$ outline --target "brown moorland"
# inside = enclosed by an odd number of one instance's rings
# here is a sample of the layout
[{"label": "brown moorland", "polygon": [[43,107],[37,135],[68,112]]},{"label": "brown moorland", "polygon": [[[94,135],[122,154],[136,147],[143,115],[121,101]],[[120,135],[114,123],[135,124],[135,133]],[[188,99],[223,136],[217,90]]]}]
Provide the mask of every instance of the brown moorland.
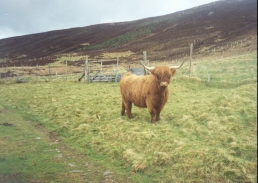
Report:
[{"label": "brown moorland", "polygon": [[[35,65],[44,65],[50,63],[55,62],[57,55],[71,54],[78,55],[87,55],[92,58],[100,55],[104,53],[127,52],[129,51],[135,54],[142,54],[143,50],[150,52],[154,51],[175,50],[183,48],[192,43],[194,44],[194,54],[200,54],[201,57],[208,53],[205,53],[217,45],[238,41],[250,41],[250,44],[245,45],[243,49],[237,51],[245,52],[257,50],[257,1],[253,0],[229,0],[225,1],[219,1],[178,12],[162,16],[147,18],[128,22],[110,23],[87,26],[62,30],[58,30],[2,39],[0,41],[0,67],[8,66]],[[125,60],[130,60],[132,56],[127,56]]]}]

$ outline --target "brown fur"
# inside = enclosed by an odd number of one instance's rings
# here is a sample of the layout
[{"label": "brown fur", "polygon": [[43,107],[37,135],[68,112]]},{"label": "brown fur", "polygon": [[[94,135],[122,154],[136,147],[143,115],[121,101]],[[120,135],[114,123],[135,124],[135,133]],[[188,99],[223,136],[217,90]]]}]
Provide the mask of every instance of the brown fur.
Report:
[{"label": "brown fur", "polygon": [[120,82],[120,90],[122,97],[122,108],[121,115],[125,115],[125,111],[130,119],[133,119],[131,111],[132,107],[132,102],[136,106],[144,108],[148,108],[148,110],[151,116],[151,123],[155,123],[160,120],[160,113],[167,101],[169,96],[168,85],[172,76],[176,73],[176,69],[171,69],[166,66],[156,66],[154,70],[151,71],[152,75],[142,76],[136,76],[135,74],[127,73],[123,76]]}]

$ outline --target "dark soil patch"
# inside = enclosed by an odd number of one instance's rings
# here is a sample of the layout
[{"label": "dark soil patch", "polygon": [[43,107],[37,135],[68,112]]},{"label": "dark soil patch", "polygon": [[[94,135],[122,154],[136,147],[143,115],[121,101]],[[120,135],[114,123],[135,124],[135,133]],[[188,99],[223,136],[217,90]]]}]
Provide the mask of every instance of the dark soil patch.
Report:
[{"label": "dark soil patch", "polygon": [[12,126],[14,125],[8,122],[5,122],[1,124],[0,125],[7,126]]}]

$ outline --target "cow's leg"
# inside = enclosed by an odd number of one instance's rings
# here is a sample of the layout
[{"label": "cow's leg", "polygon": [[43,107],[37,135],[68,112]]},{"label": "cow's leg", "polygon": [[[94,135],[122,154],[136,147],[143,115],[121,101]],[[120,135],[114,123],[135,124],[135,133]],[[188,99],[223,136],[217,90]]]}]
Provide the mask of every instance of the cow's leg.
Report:
[{"label": "cow's leg", "polygon": [[153,111],[150,112],[151,118],[151,123],[156,124],[156,113]]},{"label": "cow's leg", "polygon": [[160,119],[160,112],[157,112],[156,115],[156,121],[159,121]]},{"label": "cow's leg", "polygon": [[124,103],[126,112],[130,120],[131,119],[133,118],[131,111],[132,107],[132,103],[130,102],[126,102]]},{"label": "cow's leg", "polygon": [[155,114],[151,114],[151,123],[156,124],[156,118]]},{"label": "cow's leg", "polygon": [[121,115],[124,116],[125,116],[125,105],[123,101],[122,102],[122,106]]},{"label": "cow's leg", "polygon": [[152,104],[148,101],[146,101],[147,107],[151,117],[151,123],[155,124],[156,122],[156,111],[157,110],[153,109]]}]

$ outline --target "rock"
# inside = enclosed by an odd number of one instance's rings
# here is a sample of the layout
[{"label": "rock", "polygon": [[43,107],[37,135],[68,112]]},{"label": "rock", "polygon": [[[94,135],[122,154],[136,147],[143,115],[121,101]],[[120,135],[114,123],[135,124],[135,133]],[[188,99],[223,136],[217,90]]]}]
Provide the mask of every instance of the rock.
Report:
[{"label": "rock", "polygon": [[74,170],[70,171],[70,173],[80,173],[84,171],[81,170]]},{"label": "rock", "polygon": [[105,171],[103,174],[103,176],[109,175],[115,173],[113,172]]},{"label": "rock", "polygon": [[71,167],[75,167],[76,165],[69,163],[67,164]]}]

